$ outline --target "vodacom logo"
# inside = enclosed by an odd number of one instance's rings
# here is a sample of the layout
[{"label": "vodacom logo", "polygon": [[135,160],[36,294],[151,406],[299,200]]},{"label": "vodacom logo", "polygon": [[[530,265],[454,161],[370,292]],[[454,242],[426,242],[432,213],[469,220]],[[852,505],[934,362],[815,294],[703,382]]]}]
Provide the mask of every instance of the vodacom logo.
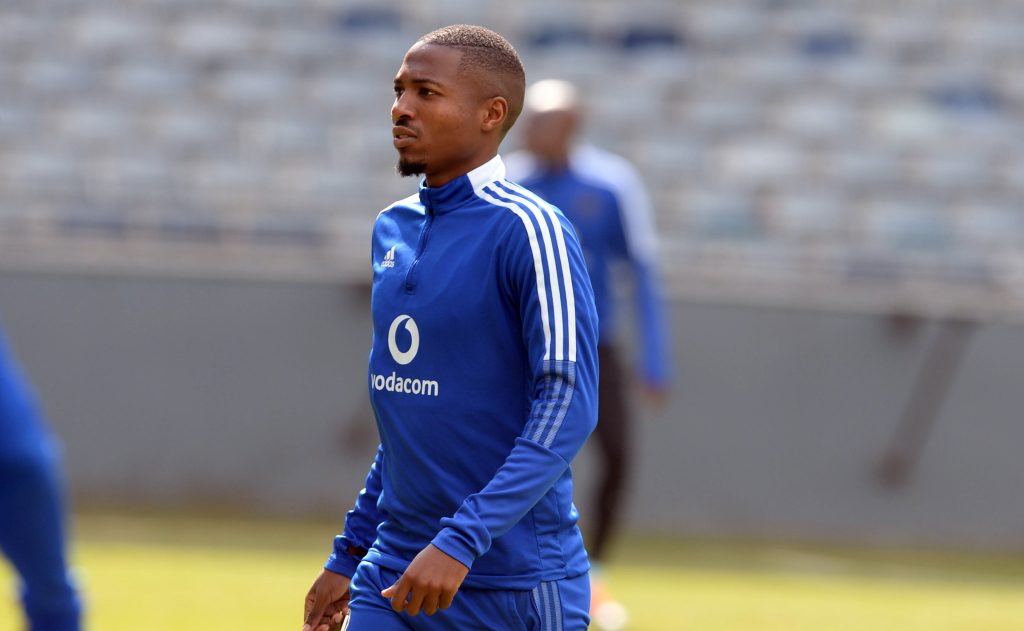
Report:
[{"label": "vodacom logo", "polygon": [[[388,334],[388,348],[394,360],[400,365],[406,365],[413,361],[418,352],[419,344],[419,331],[416,323],[411,316],[402,314],[395,318],[390,326]],[[395,370],[389,375],[370,374],[370,383],[373,390],[394,393],[439,397],[439,383],[435,380],[399,375]],[[400,351],[396,337],[403,324],[411,339],[407,350]]]},{"label": "vodacom logo", "polygon": [[[388,345],[391,355],[398,364],[403,365],[409,364],[415,357],[418,351],[419,343],[419,333],[417,323],[408,315],[400,315],[393,320],[390,326],[388,337]],[[404,352],[399,350],[396,339],[396,334],[400,325],[404,324],[411,338],[411,343],[408,349]]]}]

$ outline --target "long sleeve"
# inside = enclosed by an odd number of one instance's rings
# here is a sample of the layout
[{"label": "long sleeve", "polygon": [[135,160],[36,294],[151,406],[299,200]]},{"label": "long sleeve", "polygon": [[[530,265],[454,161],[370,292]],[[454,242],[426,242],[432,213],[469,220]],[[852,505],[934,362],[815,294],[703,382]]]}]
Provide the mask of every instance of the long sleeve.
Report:
[{"label": "long sleeve", "polygon": [[374,460],[368,473],[365,485],[358,495],[353,508],[347,514],[343,533],[334,538],[333,551],[325,565],[326,569],[349,577],[353,576],[362,557],[372,545],[377,535],[377,529],[383,517],[377,505],[382,489],[382,471],[384,464],[383,449],[379,446]]},{"label": "long sleeve", "polygon": [[634,300],[636,316],[640,374],[651,385],[667,385],[671,378],[671,370],[669,354],[671,348],[665,314],[665,305],[660,287],[661,283],[657,267],[658,253],[658,242],[650,200],[636,171],[624,161],[620,162],[616,176],[614,191],[618,202],[619,214],[626,250],[625,255],[633,271],[634,287]]},{"label": "long sleeve", "polygon": [[665,314],[665,306],[660,292],[657,272],[644,262],[633,260],[632,267],[634,274],[634,298],[637,317],[637,336],[641,348],[639,362],[641,375],[647,383],[658,386],[667,385],[671,379],[671,370],[669,357],[670,343]]},{"label": "long sleeve", "polygon": [[528,417],[523,419],[523,429],[503,464],[485,487],[467,498],[453,516],[441,519],[442,528],[432,543],[470,568],[475,560],[489,550],[494,539],[511,529],[546,495],[567,470],[571,462],[597,423],[597,319],[592,290],[580,247],[571,227],[562,215],[521,188],[502,184],[498,199],[518,216],[520,221],[508,234],[501,279],[509,302],[518,311],[532,377],[532,398]]}]

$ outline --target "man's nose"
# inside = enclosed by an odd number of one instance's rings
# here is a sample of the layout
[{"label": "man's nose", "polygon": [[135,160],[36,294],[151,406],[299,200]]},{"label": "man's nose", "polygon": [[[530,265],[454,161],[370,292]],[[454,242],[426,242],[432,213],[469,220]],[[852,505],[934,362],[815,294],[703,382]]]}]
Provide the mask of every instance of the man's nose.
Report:
[{"label": "man's nose", "polygon": [[396,97],[391,109],[391,118],[393,122],[396,122],[403,118],[414,118],[414,113],[409,100],[404,93]]}]

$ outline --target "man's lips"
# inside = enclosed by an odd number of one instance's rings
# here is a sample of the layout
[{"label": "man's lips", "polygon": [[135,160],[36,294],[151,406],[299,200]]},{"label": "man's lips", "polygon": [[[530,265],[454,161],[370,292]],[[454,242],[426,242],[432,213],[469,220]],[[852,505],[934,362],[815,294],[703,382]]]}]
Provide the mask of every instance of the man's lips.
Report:
[{"label": "man's lips", "polygon": [[392,131],[393,139],[393,145],[397,148],[403,148],[409,146],[417,140],[417,136],[415,132],[408,127],[400,126],[395,126]]}]

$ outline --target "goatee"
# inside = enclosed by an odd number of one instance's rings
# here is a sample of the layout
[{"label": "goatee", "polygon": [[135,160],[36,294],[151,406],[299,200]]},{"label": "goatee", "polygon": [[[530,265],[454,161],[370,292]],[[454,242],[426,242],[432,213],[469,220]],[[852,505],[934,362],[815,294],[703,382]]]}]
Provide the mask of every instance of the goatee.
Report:
[{"label": "goatee", "polygon": [[410,176],[424,174],[426,167],[425,163],[420,162],[415,162],[403,160],[400,159],[396,169],[399,175],[403,176]]}]

